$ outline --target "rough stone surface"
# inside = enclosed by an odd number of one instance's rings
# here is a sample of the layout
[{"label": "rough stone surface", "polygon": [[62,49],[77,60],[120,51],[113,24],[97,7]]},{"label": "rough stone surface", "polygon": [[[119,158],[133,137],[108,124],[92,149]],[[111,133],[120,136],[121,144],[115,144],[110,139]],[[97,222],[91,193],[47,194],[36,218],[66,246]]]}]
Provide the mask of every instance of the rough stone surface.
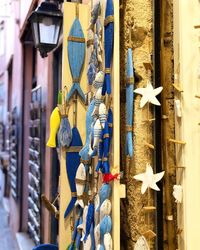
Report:
[{"label": "rough stone surface", "polygon": [[[126,60],[127,48],[133,48],[133,61],[136,72],[141,76],[142,80],[135,84],[135,88],[144,87],[149,77],[148,73],[144,67],[143,63],[151,61],[152,47],[152,17],[153,13],[152,6],[152,0],[124,0],[120,15],[121,25],[120,43],[121,63],[120,67],[121,83],[121,132],[121,170],[124,171],[124,180],[127,190],[127,198],[121,200],[121,249],[128,250],[134,249],[135,242],[141,234],[150,229],[155,231],[155,223],[156,219],[154,213],[148,216],[143,210],[143,206],[151,205],[155,205],[154,195],[154,191],[146,192],[143,196],[141,193],[141,183],[133,179],[134,175],[145,171],[147,162],[153,165],[153,152],[145,146],[145,142],[153,143],[153,124],[144,123],[143,121],[152,117],[153,105],[147,105],[142,109],[138,108],[141,97],[135,94],[134,111],[134,156],[130,164],[130,168],[126,168],[125,143],[125,136],[126,132],[125,123],[125,108]],[[173,43],[171,42],[166,47],[167,53],[166,64],[168,75],[166,80],[169,86],[167,90],[168,96],[173,98],[173,91],[171,83],[173,82]],[[174,138],[174,113],[173,100],[168,100],[168,106],[170,121],[167,133],[170,138]],[[172,40],[173,17],[171,0],[166,14],[166,28],[168,33]],[[175,171],[174,167],[175,162],[174,155],[174,145],[169,145],[169,165],[172,166],[171,171],[171,190],[175,179]],[[155,241],[154,239],[149,242],[151,249],[155,249]],[[166,234],[166,225],[164,228],[164,237]],[[174,208],[174,216],[176,213],[175,206]],[[164,240],[168,239],[165,236]],[[166,215],[164,210],[164,216]]]}]

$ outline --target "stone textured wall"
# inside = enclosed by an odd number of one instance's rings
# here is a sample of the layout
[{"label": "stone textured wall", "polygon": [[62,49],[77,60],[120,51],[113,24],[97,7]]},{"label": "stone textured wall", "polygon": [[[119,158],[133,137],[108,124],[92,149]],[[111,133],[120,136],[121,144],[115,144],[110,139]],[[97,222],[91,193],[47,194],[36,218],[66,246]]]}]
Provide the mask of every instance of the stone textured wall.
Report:
[{"label": "stone textured wall", "polygon": [[[155,213],[146,214],[142,208],[148,205],[155,205],[154,195],[154,191],[151,190],[143,195],[141,193],[141,183],[133,179],[134,175],[145,171],[146,167],[146,163],[150,163],[153,167],[153,151],[146,146],[145,142],[154,144],[153,139],[153,123],[143,122],[149,118],[153,118],[153,105],[147,105],[141,110],[139,104],[141,97],[135,94],[134,109],[134,156],[130,163],[130,168],[126,168],[125,143],[125,136],[126,132],[125,123],[125,96],[126,74],[126,56],[128,47],[133,49],[133,61],[136,72],[140,79],[135,84],[135,88],[146,86],[147,81],[150,77],[143,64],[143,62],[151,62],[153,30],[153,5],[152,0],[124,0],[121,6],[120,19],[121,17],[120,52],[121,63],[120,67],[121,71],[121,144],[121,170],[124,171],[124,180],[127,190],[127,198],[121,201],[121,249],[130,250],[134,248],[135,243],[141,234],[150,229],[156,232],[155,225]],[[173,45],[170,41],[166,48],[168,54],[166,59],[167,69],[169,73],[166,80],[171,85],[173,78]],[[169,99],[168,106],[169,108],[170,124],[168,133],[169,137],[174,138],[174,122],[173,101]],[[167,20],[166,29],[172,39],[172,7],[170,3],[166,16]],[[169,156],[170,166],[174,166],[174,148],[171,144]],[[155,238],[149,242],[151,249],[155,249]],[[173,92],[171,87],[167,90],[169,93],[169,98],[173,97]],[[172,169],[171,173],[174,181],[174,170]]]}]

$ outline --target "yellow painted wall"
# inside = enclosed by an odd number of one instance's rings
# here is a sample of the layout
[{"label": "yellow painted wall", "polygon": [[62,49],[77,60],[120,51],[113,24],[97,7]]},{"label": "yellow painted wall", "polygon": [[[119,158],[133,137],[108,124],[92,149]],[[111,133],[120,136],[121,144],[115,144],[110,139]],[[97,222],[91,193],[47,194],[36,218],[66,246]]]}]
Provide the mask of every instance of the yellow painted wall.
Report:
[{"label": "yellow painted wall", "polygon": [[177,93],[175,95],[181,97],[182,105],[183,117],[179,119],[176,118],[176,138],[180,138],[186,141],[186,145],[182,149],[180,146],[176,148],[177,156],[177,165],[184,165],[186,170],[178,170],[177,181],[181,182],[184,190],[183,205],[178,205],[178,219],[179,227],[183,228],[183,232],[179,237],[179,249],[195,250],[200,249],[199,235],[200,215],[200,150],[200,127],[198,124],[200,121],[200,99],[195,98],[196,94],[200,95],[200,81],[197,77],[197,67],[200,61],[200,29],[194,29],[194,25],[200,24],[200,2],[196,0],[191,1],[187,0],[174,0],[174,33],[175,71],[177,71],[178,62],[180,62],[180,82],[184,91],[181,95]]}]

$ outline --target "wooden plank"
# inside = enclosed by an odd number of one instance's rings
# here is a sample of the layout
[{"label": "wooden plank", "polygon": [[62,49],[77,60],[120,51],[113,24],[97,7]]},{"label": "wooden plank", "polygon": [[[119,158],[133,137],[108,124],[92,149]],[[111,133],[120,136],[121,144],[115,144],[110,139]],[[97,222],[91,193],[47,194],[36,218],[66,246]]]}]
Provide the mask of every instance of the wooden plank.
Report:
[{"label": "wooden plank", "polygon": [[[67,206],[71,198],[70,190],[66,172],[66,166],[65,161],[66,155],[66,151],[63,149],[61,153],[60,180],[60,206],[59,229],[59,250],[66,250],[67,246],[71,243],[71,237],[70,218],[64,221],[64,213]],[[62,77],[62,88],[66,85],[69,91],[71,86],[72,80],[71,74],[68,61],[67,46],[67,40],[69,32],[75,17],[76,4],[74,3],[65,2],[63,5],[64,14],[63,21],[63,54]],[[86,123],[85,122],[86,107],[78,100],[77,108],[78,106],[77,126],[81,136],[83,143],[85,143],[85,126],[82,125]],[[79,4],[79,17],[85,37],[87,39],[88,17],[89,5]],[[83,92],[87,92],[87,63],[85,63],[83,69],[80,84]],[[71,105],[68,116],[71,126],[73,123],[73,105]],[[87,61],[85,58],[85,62]]]},{"label": "wooden plank", "polygon": [[[114,41],[113,62],[112,75],[113,83],[112,81],[113,93],[113,129],[113,162],[111,170],[113,174],[121,172],[120,171],[120,115],[120,77],[119,73],[120,71],[119,67],[120,63],[119,58],[120,58],[119,37],[119,0],[114,0]],[[116,179],[113,183],[112,200],[112,215],[113,227],[112,231],[113,243],[113,250],[120,250],[120,181]]]}]

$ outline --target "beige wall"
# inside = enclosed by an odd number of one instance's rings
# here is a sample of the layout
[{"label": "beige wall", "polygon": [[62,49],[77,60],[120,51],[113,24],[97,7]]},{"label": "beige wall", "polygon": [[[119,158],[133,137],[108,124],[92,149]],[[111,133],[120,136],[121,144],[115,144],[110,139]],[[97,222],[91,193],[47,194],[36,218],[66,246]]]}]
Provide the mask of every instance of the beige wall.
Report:
[{"label": "beige wall", "polygon": [[180,60],[180,82],[184,91],[181,95],[177,93],[182,100],[183,116],[179,121],[176,117],[176,137],[180,138],[186,141],[185,148],[177,147],[177,165],[185,165],[185,170],[178,170],[177,179],[182,183],[184,190],[183,205],[178,205],[178,216],[179,226],[184,229],[183,233],[179,236],[180,249],[194,250],[199,249],[200,243],[199,244],[200,206],[200,156],[199,152],[200,144],[200,126],[197,125],[200,121],[200,99],[193,97],[197,94],[200,95],[200,80],[197,79],[197,67],[200,60],[200,52],[199,48],[200,44],[200,29],[194,29],[194,25],[200,24],[200,2],[196,0],[191,1],[187,0],[174,0],[174,29],[175,67],[175,71]]}]

